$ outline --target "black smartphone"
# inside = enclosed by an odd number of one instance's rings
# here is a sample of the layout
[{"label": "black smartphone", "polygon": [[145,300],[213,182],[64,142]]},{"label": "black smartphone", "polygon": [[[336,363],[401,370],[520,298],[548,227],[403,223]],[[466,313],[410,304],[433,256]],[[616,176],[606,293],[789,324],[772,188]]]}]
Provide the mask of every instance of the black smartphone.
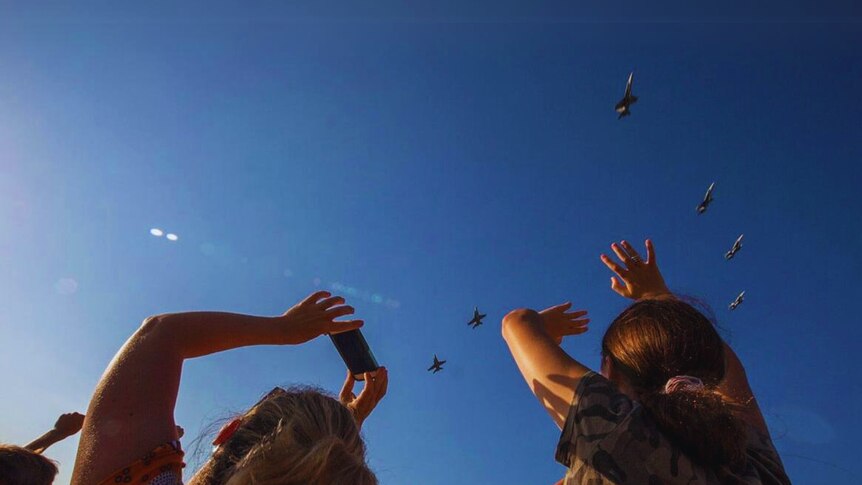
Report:
[{"label": "black smartphone", "polygon": [[359,328],[357,329],[337,334],[330,334],[330,337],[346,365],[356,380],[364,380],[364,373],[377,370],[379,366],[364,337]]}]

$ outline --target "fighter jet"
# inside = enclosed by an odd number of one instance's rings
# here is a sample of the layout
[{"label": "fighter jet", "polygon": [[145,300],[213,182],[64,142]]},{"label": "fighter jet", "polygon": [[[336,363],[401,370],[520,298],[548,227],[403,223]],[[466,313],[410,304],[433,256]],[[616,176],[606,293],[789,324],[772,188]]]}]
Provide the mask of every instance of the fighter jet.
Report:
[{"label": "fighter jet", "polygon": [[713,182],[709,187],[705,195],[703,200],[697,207],[697,213],[700,214],[704,213],[709,205],[713,200],[712,193],[716,184]]},{"label": "fighter jet", "polygon": [[742,291],[736,298],[733,302],[730,303],[729,308],[731,311],[734,310],[743,302],[744,298],[745,291]]},{"label": "fighter jet", "polygon": [[725,254],[725,258],[728,260],[732,259],[735,255],[742,247],[742,243],[743,235],[741,234],[737,239],[730,250]]},{"label": "fighter jet", "polygon": [[442,365],[446,363],[445,359],[442,361],[438,360],[438,358],[435,353],[434,358],[434,364],[426,370],[431,371],[433,370],[433,373],[437,373],[443,369]]},{"label": "fighter jet", "polygon": [[631,105],[637,102],[638,98],[631,94],[633,77],[633,72],[631,72],[627,82],[624,97],[615,105],[615,111],[619,114],[618,119],[620,119],[631,114],[629,109]]},{"label": "fighter jet", "polygon": [[473,330],[474,329],[483,324],[482,319],[486,317],[486,314],[480,314],[478,308],[479,307],[474,307],[474,315],[472,319],[467,324],[472,326]]}]

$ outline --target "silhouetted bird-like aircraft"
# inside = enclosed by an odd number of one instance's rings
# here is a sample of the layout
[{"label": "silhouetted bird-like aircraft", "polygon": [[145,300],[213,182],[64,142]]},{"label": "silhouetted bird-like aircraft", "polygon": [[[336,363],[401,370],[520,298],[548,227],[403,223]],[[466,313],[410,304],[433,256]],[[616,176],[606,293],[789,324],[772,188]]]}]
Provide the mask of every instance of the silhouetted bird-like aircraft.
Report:
[{"label": "silhouetted bird-like aircraft", "polygon": [[434,361],[432,365],[432,366],[427,369],[429,371],[433,371],[433,373],[437,373],[443,369],[442,365],[446,363],[446,361],[444,360],[439,360],[435,353],[434,357]]},{"label": "silhouetted bird-like aircraft", "polygon": [[730,303],[729,308],[731,311],[734,310],[743,302],[744,298],[745,291],[742,291],[736,298],[733,302]]},{"label": "silhouetted bird-like aircraft", "polygon": [[742,247],[742,243],[743,235],[741,234],[737,239],[730,250],[725,254],[725,258],[728,260],[732,259],[736,254]]},{"label": "silhouetted bird-like aircraft", "polygon": [[709,187],[705,195],[703,200],[697,207],[697,213],[700,214],[704,213],[709,205],[713,200],[712,193],[716,184],[713,182]]},{"label": "silhouetted bird-like aircraft", "polygon": [[473,319],[466,323],[474,329],[483,324],[482,319],[486,317],[486,314],[480,314],[478,307],[474,307],[474,312]]},{"label": "silhouetted bird-like aircraft", "polygon": [[632,94],[633,71],[629,76],[626,86],[624,97],[616,104],[615,111],[619,114],[618,119],[621,119],[626,116],[630,116],[630,106],[636,102],[637,102],[638,98]]}]

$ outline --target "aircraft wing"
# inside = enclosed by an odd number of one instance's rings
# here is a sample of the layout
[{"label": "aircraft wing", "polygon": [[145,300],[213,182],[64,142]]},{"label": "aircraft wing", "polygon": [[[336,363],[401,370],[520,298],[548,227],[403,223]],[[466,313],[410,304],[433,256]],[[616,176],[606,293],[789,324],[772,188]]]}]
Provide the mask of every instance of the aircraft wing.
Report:
[{"label": "aircraft wing", "polygon": [[627,84],[626,85],[625,96],[627,97],[631,95],[632,86],[633,78],[633,72],[631,72],[628,78]]}]

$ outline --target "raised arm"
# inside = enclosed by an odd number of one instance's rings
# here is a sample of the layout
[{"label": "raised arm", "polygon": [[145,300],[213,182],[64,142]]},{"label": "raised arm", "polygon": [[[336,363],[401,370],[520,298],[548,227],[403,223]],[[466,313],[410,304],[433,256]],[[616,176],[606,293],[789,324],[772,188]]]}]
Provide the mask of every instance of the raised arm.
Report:
[{"label": "raised arm", "polygon": [[[602,253],[601,260],[618,277],[611,277],[611,288],[622,296],[633,300],[675,298],[666,285],[658,267],[654,247],[648,238],[645,242],[647,253],[647,260],[643,261],[637,251],[626,241],[611,244],[611,249],[619,259],[618,263]],[[724,378],[716,390],[731,401],[739,404],[734,411],[737,416],[762,432],[768,434],[767,426],[748,382],[743,365],[731,347],[725,341],[724,348],[726,369]]]},{"label": "raised arm", "polygon": [[57,420],[53,428],[41,436],[25,446],[25,448],[41,455],[48,447],[73,435],[80,431],[84,422],[85,416],[76,412],[62,414]]},{"label": "raised arm", "polygon": [[520,371],[531,390],[549,414],[558,427],[562,428],[578,382],[590,369],[578,362],[563,351],[560,346],[563,336],[580,334],[586,332],[589,320],[584,318],[586,311],[569,312],[572,303],[566,303],[538,312],[527,309],[513,310],[503,319],[502,334]]},{"label": "raised arm", "polygon": [[328,292],[316,292],[279,317],[259,317],[227,313],[203,312],[168,314],[148,318],[123,346],[109,365],[97,386],[87,411],[72,478],[72,484],[87,485],[97,483],[116,470],[137,460],[156,447],[179,437],[173,415],[180,379],[183,360],[244,346],[299,344],[326,333],[336,333],[359,328],[363,323],[358,320],[335,322],[336,318],[354,313],[352,308],[344,305],[344,298],[331,296]]}]

